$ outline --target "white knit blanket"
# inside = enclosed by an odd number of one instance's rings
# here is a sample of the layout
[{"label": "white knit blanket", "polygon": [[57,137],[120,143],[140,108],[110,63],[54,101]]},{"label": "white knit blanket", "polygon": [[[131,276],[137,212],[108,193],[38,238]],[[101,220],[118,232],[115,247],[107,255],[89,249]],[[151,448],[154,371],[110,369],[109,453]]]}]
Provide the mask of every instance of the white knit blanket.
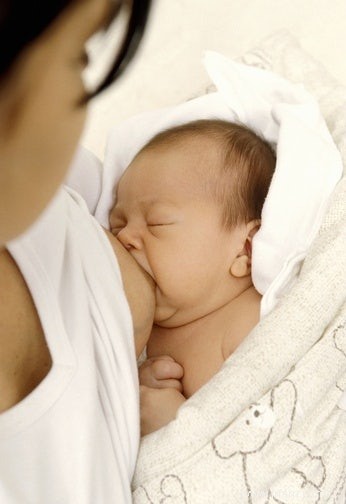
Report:
[{"label": "white knit blanket", "polygon": [[[346,183],[345,176],[334,191],[331,205],[305,260],[297,282],[279,305],[255,329],[225,364],[219,373],[180,408],[177,418],[165,427],[143,439],[133,482],[134,504],[224,504],[261,503],[307,504],[326,503],[344,504],[346,500],[346,403],[343,393],[346,388]],[[346,91],[320,65],[304,52],[290,35],[280,33],[266,40],[261,46],[242,58],[245,63],[272,70],[295,82],[302,82],[317,99],[333,137],[346,164]]]}]

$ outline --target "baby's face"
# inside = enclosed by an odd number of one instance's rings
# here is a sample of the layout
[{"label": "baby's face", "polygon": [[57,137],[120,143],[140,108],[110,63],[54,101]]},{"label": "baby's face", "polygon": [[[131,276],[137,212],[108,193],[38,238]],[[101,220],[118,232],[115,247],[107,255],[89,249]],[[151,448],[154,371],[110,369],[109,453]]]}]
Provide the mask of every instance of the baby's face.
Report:
[{"label": "baby's face", "polygon": [[178,145],[168,147],[157,147],[142,152],[127,168],[118,185],[116,203],[110,214],[111,231],[129,251],[134,258],[152,277],[156,283],[156,302],[155,323],[165,327],[174,327],[193,321],[213,311],[229,301],[231,276],[229,270],[232,261],[242,248],[241,233],[238,227],[229,232],[221,227],[221,209],[207,193],[209,170],[204,169],[206,163],[215,163],[216,156],[210,149],[182,147]]}]

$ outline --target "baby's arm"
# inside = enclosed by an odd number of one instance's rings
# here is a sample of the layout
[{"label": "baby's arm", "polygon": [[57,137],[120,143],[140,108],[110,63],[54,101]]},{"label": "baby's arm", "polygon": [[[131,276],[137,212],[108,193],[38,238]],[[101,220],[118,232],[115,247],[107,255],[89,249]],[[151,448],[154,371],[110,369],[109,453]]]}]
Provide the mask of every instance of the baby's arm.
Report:
[{"label": "baby's arm", "polygon": [[142,436],[150,433],[162,427],[174,419],[179,406],[186,400],[182,393],[182,385],[181,381],[184,371],[181,365],[174,361],[173,357],[167,356],[161,356],[147,359],[139,368],[140,390],[141,418],[141,432]]},{"label": "baby's arm", "polygon": [[186,400],[182,393],[173,388],[152,388],[141,385],[140,388],[140,405],[141,427],[141,435],[144,436],[159,429],[174,419],[179,408]]},{"label": "baby's arm", "polygon": [[139,367],[139,380],[141,385],[152,388],[173,388],[180,392],[183,390],[181,379],[182,380],[184,373],[183,367],[179,364],[171,357],[167,355],[149,358]]}]

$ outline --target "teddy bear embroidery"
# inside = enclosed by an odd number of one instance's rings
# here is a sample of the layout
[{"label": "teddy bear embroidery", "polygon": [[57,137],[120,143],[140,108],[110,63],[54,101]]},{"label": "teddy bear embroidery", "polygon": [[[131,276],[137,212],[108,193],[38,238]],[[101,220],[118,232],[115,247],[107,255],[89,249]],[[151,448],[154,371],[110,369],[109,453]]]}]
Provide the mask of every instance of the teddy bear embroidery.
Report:
[{"label": "teddy bear embroidery", "polygon": [[[254,504],[270,504],[274,503],[291,504],[317,504],[320,499],[320,490],[326,476],[325,468],[321,457],[314,457],[308,447],[291,437],[291,431],[298,404],[297,390],[292,380],[285,379],[258,403],[252,405],[245,411],[227,428],[212,441],[212,446],[216,456],[226,460],[237,456],[241,465],[245,492],[243,503]],[[280,457],[284,459],[301,461],[287,473],[282,466],[282,476],[273,473],[268,465],[272,459]],[[275,471],[281,471],[279,463]],[[260,471],[263,465],[266,466],[264,471]]]},{"label": "teddy bear embroidery", "polygon": [[[299,400],[299,389],[291,373],[257,402],[248,407],[206,446],[204,454],[196,464],[207,464],[209,473],[215,471],[215,495],[224,502],[244,504],[315,504],[323,502],[330,502],[334,504],[346,504],[346,463],[337,469],[341,473],[335,478],[335,468],[332,475],[333,487],[329,487],[331,472],[327,476],[328,456],[325,462],[322,457],[323,450],[316,454],[309,446],[309,441],[302,435],[298,435],[299,417],[305,414]],[[213,504],[211,493],[207,498],[203,490],[205,481],[195,478],[194,465],[187,464],[184,469],[180,468],[157,478],[148,485],[140,486],[135,493],[135,502],[151,504],[193,504],[200,502]],[[326,335],[339,362],[344,360],[346,369],[346,323],[340,320]],[[231,482],[235,474],[233,471],[228,483],[219,479],[218,472],[221,464],[224,468],[222,475],[227,477],[227,471],[236,469],[239,486],[237,496]],[[337,389],[346,392],[346,375],[340,366],[341,373],[336,384]],[[217,467],[213,462],[213,458],[219,461]],[[294,366],[290,372],[296,371]]]},{"label": "teddy bear embroidery", "polygon": [[182,481],[178,476],[173,474],[169,474],[164,476],[161,481],[160,486],[160,493],[161,495],[159,500],[154,502],[150,497],[147,490],[143,486],[139,488],[138,496],[141,503],[143,500],[149,504],[186,504],[188,503],[185,489]]},{"label": "teddy bear embroidery", "polygon": [[[346,337],[345,324],[340,324],[334,329],[333,334],[333,339],[334,345],[339,355],[341,354],[345,360],[345,369],[346,367]],[[341,392],[346,392],[346,372],[343,377],[342,377],[337,381],[336,386]]]}]

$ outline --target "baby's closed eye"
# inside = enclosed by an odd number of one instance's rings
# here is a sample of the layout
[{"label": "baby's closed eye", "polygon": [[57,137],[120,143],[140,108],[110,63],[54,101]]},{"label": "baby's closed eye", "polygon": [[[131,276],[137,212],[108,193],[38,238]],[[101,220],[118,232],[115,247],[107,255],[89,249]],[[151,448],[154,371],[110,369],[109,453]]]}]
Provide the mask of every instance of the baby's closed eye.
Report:
[{"label": "baby's closed eye", "polygon": [[154,223],[147,223],[147,226],[150,227],[161,227],[171,225],[175,223],[172,222],[158,222]]},{"label": "baby's closed eye", "polygon": [[163,234],[165,234],[166,230],[167,230],[173,226],[174,222],[159,222],[153,223],[147,223],[147,227],[150,233],[155,236],[160,236]]}]

